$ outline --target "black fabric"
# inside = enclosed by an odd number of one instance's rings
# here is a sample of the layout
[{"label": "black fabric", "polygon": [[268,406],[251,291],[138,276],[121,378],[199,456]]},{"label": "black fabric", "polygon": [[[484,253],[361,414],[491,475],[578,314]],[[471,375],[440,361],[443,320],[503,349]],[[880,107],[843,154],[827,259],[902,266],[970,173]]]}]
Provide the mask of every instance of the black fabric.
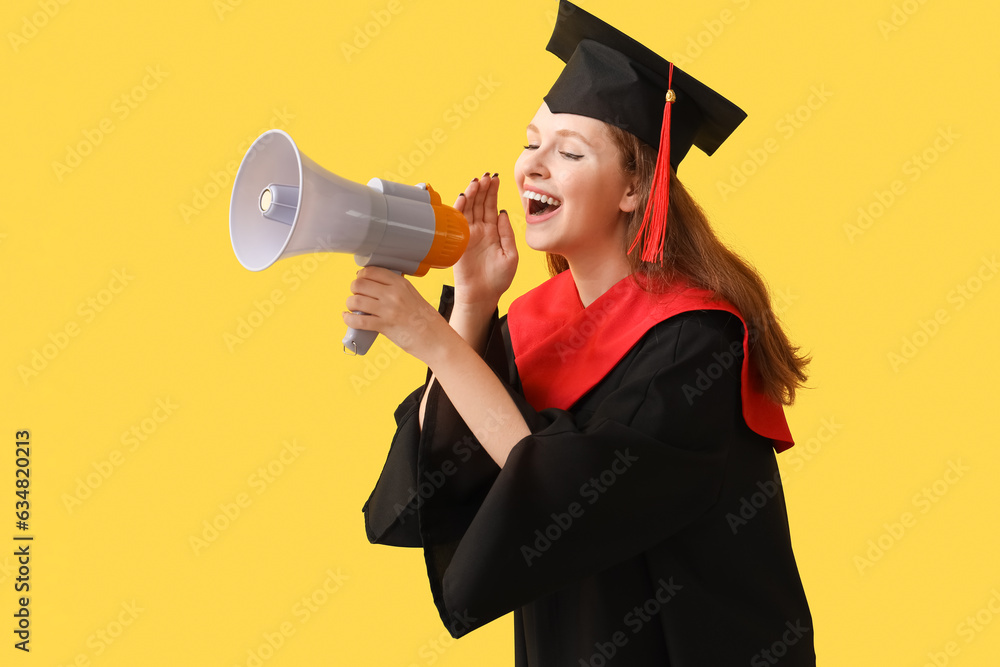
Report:
[{"label": "black fabric", "polygon": [[383,471],[364,509],[368,536],[373,543],[423,548],[433,597],[445,626],[457,638],[513,610],[517,667],[557,667],[583,665],[671,665],[676,667],[780,664],[789,667],[815,664],[811,618],[792,552],[784,500],[771,443],[749,429],[741,417],[739,383],[742,331],[738,318],[722,311],[693,311],[670,318],[654,327],[604,380],[567,411],[533,409],[521,398],[504,320],[494,318],[485,359],[506,384],[533,434],[516,444],[502,471],[479,445],[438,385],[432,385],[422,433],[417,418],[424,387],[411,394],[396,412],[397,430]]},{"label": "black fabric", "polygon": [[693,144],[711,156],[746,117],[746,113],[730,101],[679,68],[674,66],[672,87],[668,85],[670,63],[640,43],[566,0],[561,0],[555,27],[546,49],[568,63],[544,99],[552,113],[570,113],[592,117],[630,132],[654,148],[659,148],[666,92],[671,87],[677,96],[671,111],[670,144],[670,162],[675,171]]}]

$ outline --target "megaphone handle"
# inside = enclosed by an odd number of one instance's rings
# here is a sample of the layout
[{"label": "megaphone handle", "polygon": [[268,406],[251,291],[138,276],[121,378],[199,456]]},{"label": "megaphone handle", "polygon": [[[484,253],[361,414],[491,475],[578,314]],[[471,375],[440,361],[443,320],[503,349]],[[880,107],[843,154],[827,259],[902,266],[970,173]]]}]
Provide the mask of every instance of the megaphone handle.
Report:
[{"label": "megaphone handle", "polygon": [[[377,336],[379,332],[349,328],[342,342],[345,353],[356,355],[365,355],[370,348]],[[368,314],[361,311],[352,311],[356,314]]]},{"label": "megaphone handle", "polygon": [[[358,356],[366,354],[377,337],[379,332],[349,328],[342,342],[344,352],[350,354]],[[362,311],[351,311],[355,314],[368,315]],[[402,275],[402,271],[391,269],[398,275]]]}]

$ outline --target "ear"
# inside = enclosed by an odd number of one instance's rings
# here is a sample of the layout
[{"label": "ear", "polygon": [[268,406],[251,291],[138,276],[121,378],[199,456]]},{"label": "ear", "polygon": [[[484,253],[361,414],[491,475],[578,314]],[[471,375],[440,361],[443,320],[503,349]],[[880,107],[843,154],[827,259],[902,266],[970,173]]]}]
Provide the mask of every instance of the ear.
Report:
[{"label": "ear", "polygon": [[634,178],[626,184],[627,186],[619,203],[619,209],[623,212],[629,213],[635,210],[638,204],[638,190],[637,183]]}]

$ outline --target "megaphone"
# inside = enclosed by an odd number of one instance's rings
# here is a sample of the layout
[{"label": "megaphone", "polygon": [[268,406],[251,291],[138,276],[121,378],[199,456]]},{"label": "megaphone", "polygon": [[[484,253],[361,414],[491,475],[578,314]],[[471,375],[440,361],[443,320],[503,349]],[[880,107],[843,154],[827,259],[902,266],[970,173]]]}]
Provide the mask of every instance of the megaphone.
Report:
[{"label": "megaphone", "polygon": [[[313,252],[352,253],[359,266],[379,266],[404,274],[422,276],[431,268],[446,268],[456,263],[467,247],[470,232],[464,215],[451,206],[443,205],[440,196],[427,184],[412,186],[374,178],[365,185],[346,180],[324,169],[300,151],[290,135],[281,130],[269,130],[256,139],[244,156],[234,182],[230,210],[230,236],[237,259],[247,269],[260,272],[282,258]],[[345,351],[363,356],[377,337],[377,332],[349,329],[343,341]]]}]

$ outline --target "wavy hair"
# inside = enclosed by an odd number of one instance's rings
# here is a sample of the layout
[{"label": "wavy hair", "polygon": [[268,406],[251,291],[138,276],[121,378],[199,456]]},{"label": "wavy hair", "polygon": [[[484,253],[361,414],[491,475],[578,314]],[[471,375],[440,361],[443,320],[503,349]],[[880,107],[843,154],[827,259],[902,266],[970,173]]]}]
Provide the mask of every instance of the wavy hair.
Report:
[{"label": "wavy hair", "polygon": [[[765,281],[751,265],[731,250],[715,235],[703,210],[671,170],[667,224],[662,265],[642,261],[639,247],[627,256],[633,278],[644,290],[657,291],[680,278],[694,286],[711,291],[734,306],[740,312],[748,326],[751,376],[760,391],[779,404],[792,405],[797,388],[804,387],[807,376],[805,369],[811,359],[790,343],[773,310]],[[622,169],[633,179],[638,189],[638,204],[633,211],[626,213],[622,244],[625,253],[639,232],[648,200],[657,157],[654,149],[631,133],[611,125],[605,125],[619,151]],[[569,268],[565,257],[547,252],[549,273],[553,276]]]}]

